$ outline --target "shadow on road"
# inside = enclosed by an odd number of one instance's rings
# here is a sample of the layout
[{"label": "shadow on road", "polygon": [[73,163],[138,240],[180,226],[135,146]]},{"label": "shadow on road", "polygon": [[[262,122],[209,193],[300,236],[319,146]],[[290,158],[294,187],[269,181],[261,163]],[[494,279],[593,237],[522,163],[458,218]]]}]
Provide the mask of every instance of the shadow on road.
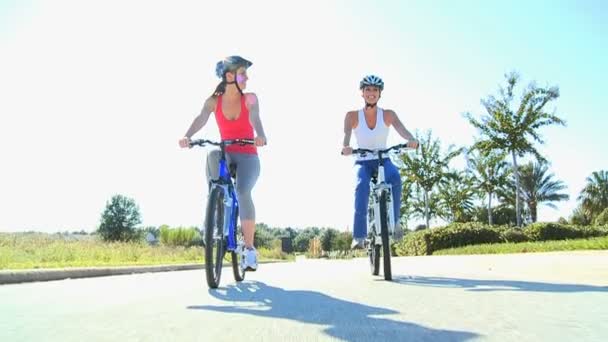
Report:
[{"label": "shadow on road", "polygon": [[285,290],[280,288],[269,286],[261,282],[244,282],[215,290],[208,290],[211,296],[226,301],[226,305],[218,306],[204,305],[188,306],[188,309],[205,310],[227,313],[241,314],[286,319],[312,324],[329,326],[323,331],[330,336],[346,341],[465,341],[480,336],[470,332],[435,329],[412,323],[376,317],[382,315],[396,314],[396,311],[347,301],[329,296],[318,292],[298,290]]},{"label": "shadow on road", "polygon": [[398,284],[453,288],[462,288],[471,291],[513,291],[536,292],[566,293],[581,292],[608,292],[608,286],[600,286],[573,284],[548,283],[523,281],[501,280],[485,280],[435,277],[413,276],[394,276],[393,281]]}]

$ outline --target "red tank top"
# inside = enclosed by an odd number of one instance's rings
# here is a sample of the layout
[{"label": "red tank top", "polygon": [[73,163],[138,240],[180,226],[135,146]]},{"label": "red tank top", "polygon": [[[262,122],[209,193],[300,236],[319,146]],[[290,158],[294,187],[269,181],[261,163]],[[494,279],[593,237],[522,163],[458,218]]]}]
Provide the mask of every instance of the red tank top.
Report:
[{"label": "red tank top", "polygon": [[[254,133],[249,118],[249,111],[246,105],[245,96],[241,96],[241,110],[239,116],[236,120],[229,120],[224,116],[222,108],[222,96],[220,95],[217,99],[217,104],[215,112],[215,118],[219,128],[220,134],[222,140],[235,139],[254,139]],[[257,148],[253,145],[246,145],[242,146],[238,145],[230,145],[226,147],[226,152],[252,154],[257,154]]]}]

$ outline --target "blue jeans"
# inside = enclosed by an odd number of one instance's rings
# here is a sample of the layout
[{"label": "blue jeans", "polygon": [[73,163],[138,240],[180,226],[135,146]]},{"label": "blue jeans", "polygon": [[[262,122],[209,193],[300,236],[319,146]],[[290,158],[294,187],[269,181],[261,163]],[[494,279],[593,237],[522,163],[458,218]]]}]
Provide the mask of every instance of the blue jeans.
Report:
[{"label": "blue jeans", "polygon": [[[378,160],[366,160],[355,162],[355,169],[357,173],[357,182],[355,192],[355,209],[353,231],[353,238],[365,238],[367,235],[367,208],[369,200],[370,188],[370,181],[372,174],[378,170]],[[395,221],[399,222],[401,189],[401,178],[398,170],[392,162],[388,158],[384,160],[385,181],[392,185],[393,205],[395,216]]]}]

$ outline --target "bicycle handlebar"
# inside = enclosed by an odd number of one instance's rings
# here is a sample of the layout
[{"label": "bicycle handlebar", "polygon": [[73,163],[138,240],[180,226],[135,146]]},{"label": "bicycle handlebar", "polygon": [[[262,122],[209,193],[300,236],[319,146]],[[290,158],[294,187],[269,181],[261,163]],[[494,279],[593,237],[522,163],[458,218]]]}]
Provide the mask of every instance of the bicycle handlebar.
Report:
[{"label": "bicycle handlebar", "polygon": [[210,141],[212,140],[200,139],[196,139],[198,140],[193,140],[189,142],[190,147],[197,146],[199,146],[212,145],[217,146],[240,145],[242,146],[245,145],[254,145],[255,141],[252,139],[234,139],[224,140],[220,142]]},{"label": "bicycle handlebar", "polygon": [[399,144],[390,147],[386,149],[378,150],[373,150],[360,148],[352,150],[352,154],[358,154],[363,156],[367,154],[368,153],[381,155],[386,154],[392,151],[399,151],[403,149],[413,150],[415,149],[407,146],[409,145],[405,144]]}]

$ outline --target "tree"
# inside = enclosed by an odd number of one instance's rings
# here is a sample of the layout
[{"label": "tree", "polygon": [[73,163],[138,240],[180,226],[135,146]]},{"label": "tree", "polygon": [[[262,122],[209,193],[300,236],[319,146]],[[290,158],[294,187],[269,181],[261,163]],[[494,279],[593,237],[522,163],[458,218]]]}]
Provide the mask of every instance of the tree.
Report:
[{"label": "tree", "polygon": [[414,209],[414,203],[413,188],[414,184],[409,178],[403,177],[402,178],[401,204],[398,221],[400,225],[403,229],[407,229],[409,220],[413,213]]},{"label": "tree", "polygon": [[[492,223],[498,225],[507,225],[512,226],[516,224],[515,213],[514,206],[506,205],[508,204],[504,203],[493,207],[491,211],[493,216]],[[487,208],[481,207],[477,207],[473,209],[473,217],[475,221],[482,222],[488,222],[488,212]]]},{"label": "tree", "polygon": [[586,185],[578,196],[578,200],[581,201],[581,208],[585,214],[591,221],[605,209],[608,208],[608,171],[603,170],[594,172],[588,177],[586,179]]},{"label": "tree", "polygon": [[570,222],[575,225],[589,225],[592,221],[590,217],[585,213],[585,211],[581,205],[578,205],[574,210],[570,218]]},{"label": "tree", "polygon": [[559,87],[539,87],[532,83],[524,91],[516,110],[511,109],[514,96],[514,89],[519,80],[519,75],[513,72],[505,76],[507,84],[506,90],[501,87],[499,91],[500,98],[490,96],[481,102],[488,113],[477,120],[468,112],[466,116],[470,123],[481,132],[482,139],[475,143],[474,148],[486,152],[495,151],[506,152],[511,155],[513,163],[513,170],[515,177],[515,201],[517,225],[521,227],[520,188],[517,158],[529,153],[533,154],[538,161],[546,161],[535,148],[532,142],[544,143],[538,132],[541,127],[554,124],[565,125],[563,120],[551,113],[546,112],[544,108],[548,103],[559,97]]},{"label": "tree", "polygon": [[294,242],[295,250],[299,252],[305,252],[309,249],[310,240],[318,236],[320,232],[318,228],[314,227],[315,228],[307,228],[299,232],[297,236],[295,237]]},{"label": "tree", "polygon": [[562,181],[554,179],[554,173],[548,174],[548,165],[545,163],[533,163],[531,162],[519,168],[520,173],[522,196],[524,201],[527,205],[530,215],[531,222],[537,222],[537,208],[539,204],[544,204],[552,208],[558,209],[552,202],[569,200],[569,195],[559,192],[567,187]]},{"label": "tree", "polygon": [[428,228],[431,216],[430,203],[434,200],[429,196],[434,195],[432,191],[438,183],[442,182],[448,170],[448,165],[451,160],[461,153],[462,149],[452,150],[454,146],[450,146],[446,154],[442,156],[441,149],[441,145],[439,139],[433,139],[430,130],[425,138],[417,139],[421,145],[414,155],[407,154],[402,154],[400,159],[402,164],[401,174],[408,181],[417,184],[422,190],[423,200],[425,204],[424,217]]},{"label": "tree", "polygon": [[[428,218],[443,217],[447,214],[445,214],[441,205],[438,193],[434,190],[428,193],[426,202],[425,199],[424,192],[420,186],[416,184],[413,189],[411,200],[412,209],[411,210],[412,215],[414,218],[426,220],[428,216]],[[428,228],[428,225],[423,225]]]},{"label": "tree", "polygon": [[285,228],[281,235],[285,237],[287,237],[293,240],[298,234],[298,232],[294,229],[290,227],[286,227],[288,228]]},{"label": "tree", "polygon": [[254,235],[254,243],[256,248],[265,248],[272,249],[272,243],[275,238],[271,228],[265,223],[256,223]]},{"label": "tree", "polygon": [[139,208],[133,199],[120,195],[114,195],[109,202],[106,203],[106,207],[101,217],[101,221],[98,232],[104,241],[129,241],[139,238],[135,226],[141,223]]},{"label": "tree", "polygon": [[[498,207],[503,207],[503,210],[510,207],[513,214],[513,225],[517,226],[516,202],[516,198],[515,194],[516,190],[516,184],[514,176],[512,172],[510,176],[510,181],[504,184],[496,190],[496,196],[500,203]],[[531,223],[529,209],[525,203],[520,207],[520,224],[526,224]],[[497,223],[495,219],[497,207],[493,207],[493,222]],[[521,200],[521,194],[520,196],[520,202]],[[505,212],[509,212],[508,210]]]},{"label": "tree", "polygon": [[325,229],[321,235],[321,246],[322,250],[328,252],[332,251],[335,244],[335,240],[337,239],[338,233],[335,229],[329,228]]},{"label": "tree", "polygon": [[465,222],[470,220],[474,205],[475,191],[472,177],[467,175],[463,172],[454,171],[447,175],[447,181],[442,183],[439,187],[439,198],[440,204],[444,209],[442,218],[449,222]]},{"label": "tree", "polygon": [[352,233],[347,231],[341,231],[343,232],[339,232],[335,240],[334,249],[340,251],[344,252],[349,250],[351,245],[352,239]]},{"label": "tree", "polygon": [[497,189],[505,185],[508,181],[509,174],[507,162],[505,160],[505,154],[490,152],[470,151],[467,156],[468,167],[473,176],[473,181],[474,185],[478,190],[487,195],[487,216],[489,225],[493,225],[492,208],[492,199]]},{"label": "tree", "polygon": [[604,225],[608,225],[608,208],[605,208],[600,214],[595,217],[593,224],[599,226]]}]

